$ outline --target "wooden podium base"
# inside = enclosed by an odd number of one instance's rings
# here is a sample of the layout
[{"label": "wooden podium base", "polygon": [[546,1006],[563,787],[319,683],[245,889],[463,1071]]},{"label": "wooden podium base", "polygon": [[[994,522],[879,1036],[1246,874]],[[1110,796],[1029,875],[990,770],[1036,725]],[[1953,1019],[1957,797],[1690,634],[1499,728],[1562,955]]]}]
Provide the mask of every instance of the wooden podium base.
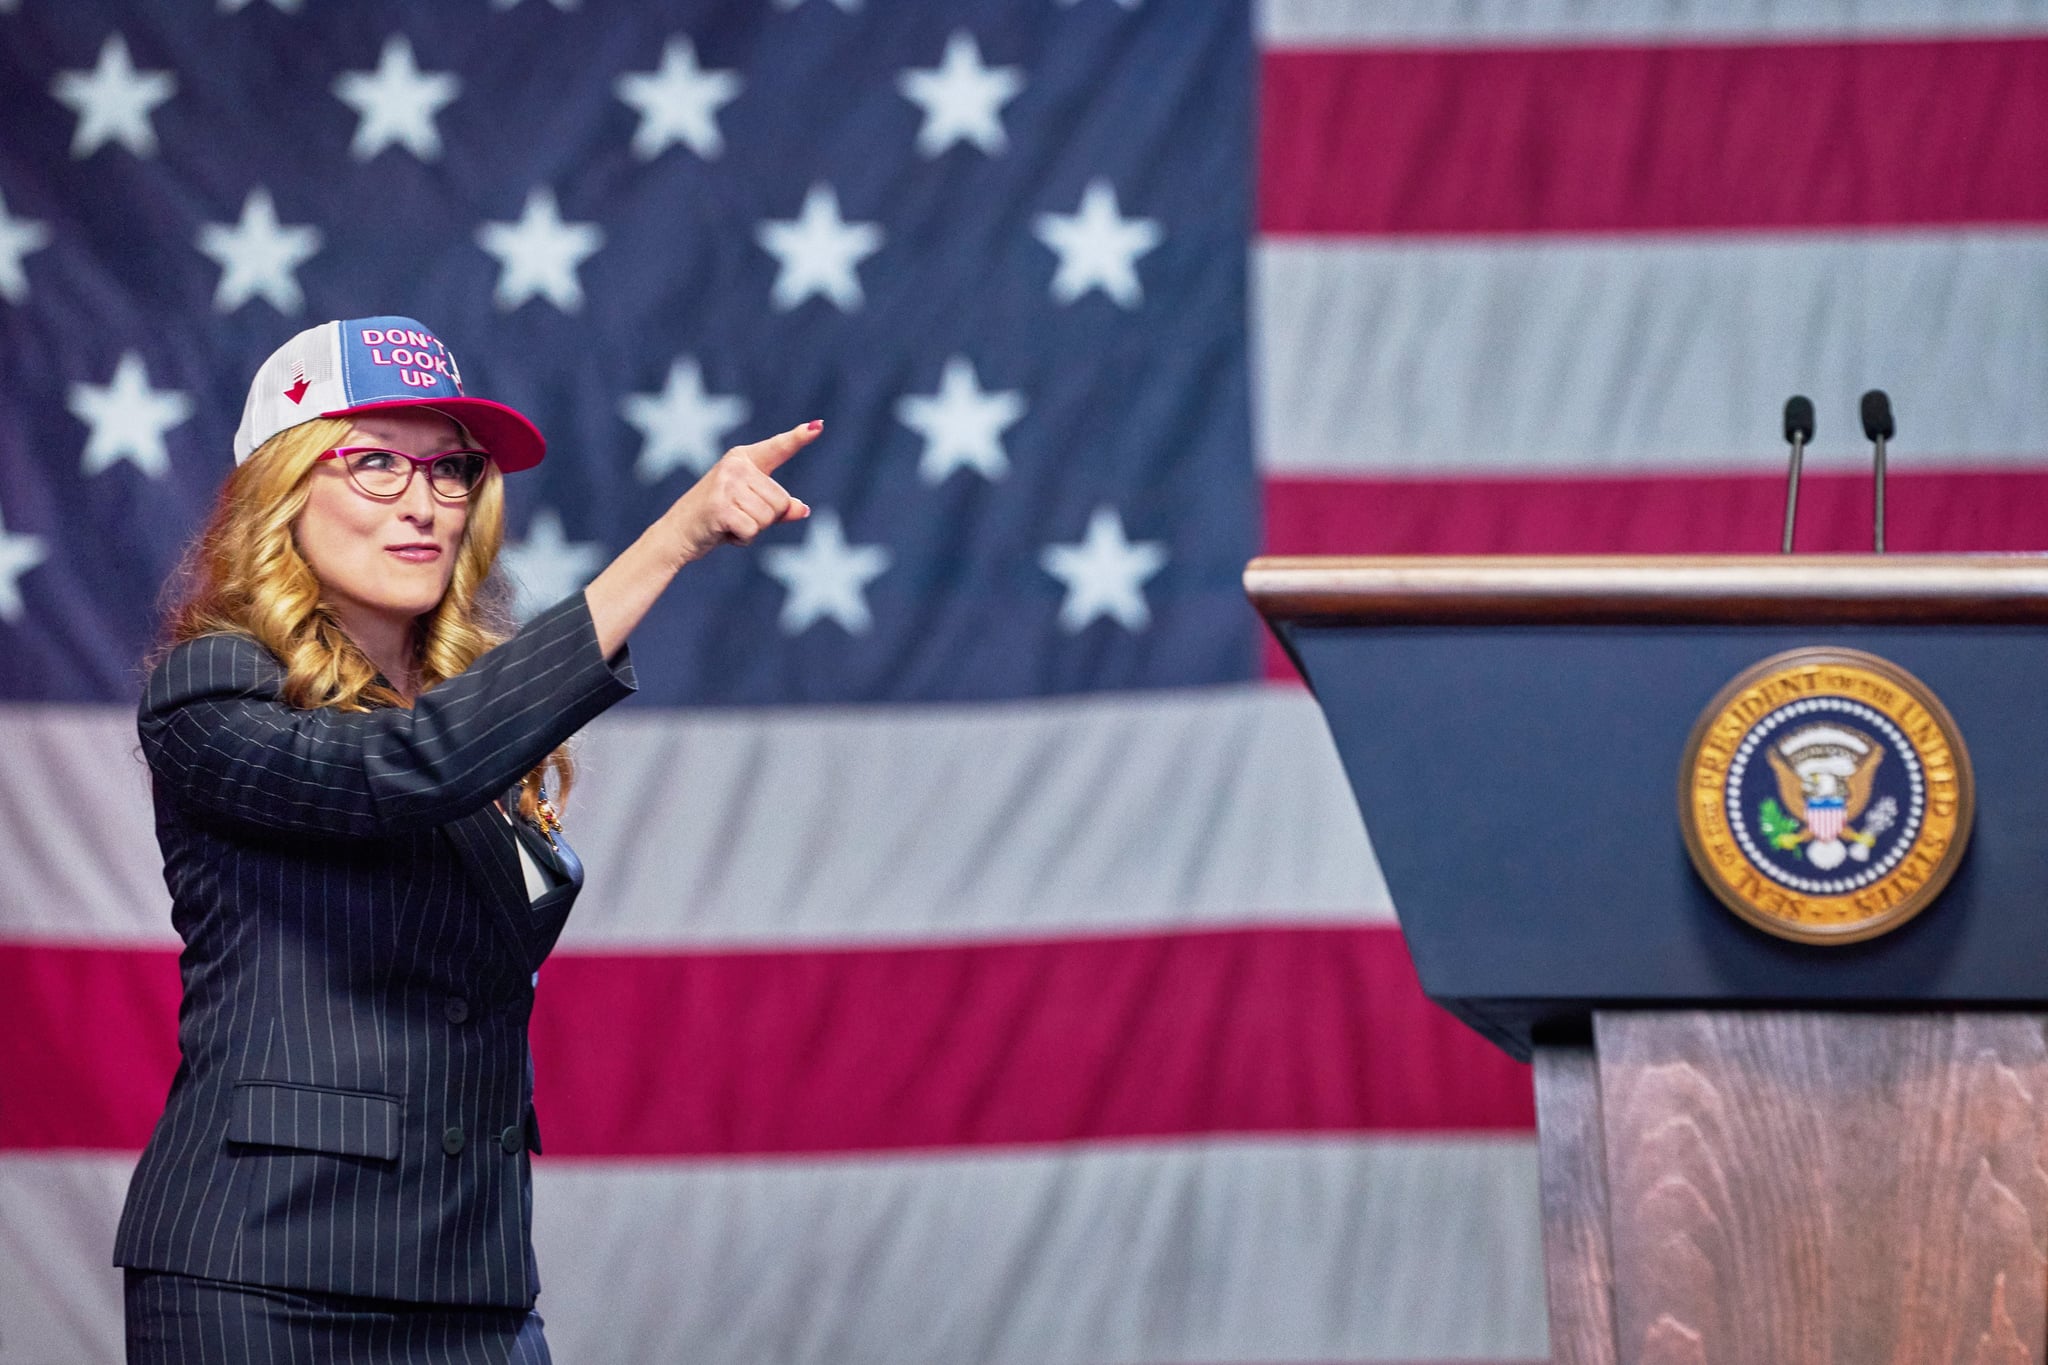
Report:
[{"label": "wooden podium base", "polygon": [[1669,1011],[1596,1012],[1593,1046],[1538,1046],[1535,1057],[1545,1247],[1553,1359],[1568,1365],[1864,1365],[2043,1362],[2048,1343],[2048,1050],[2042,1014]]}]

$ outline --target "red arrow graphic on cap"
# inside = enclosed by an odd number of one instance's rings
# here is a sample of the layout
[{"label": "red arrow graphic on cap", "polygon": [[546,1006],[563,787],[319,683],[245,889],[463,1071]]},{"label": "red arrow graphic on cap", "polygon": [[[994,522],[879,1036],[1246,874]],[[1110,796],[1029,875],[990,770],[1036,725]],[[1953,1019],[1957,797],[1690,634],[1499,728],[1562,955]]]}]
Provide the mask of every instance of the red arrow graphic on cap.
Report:
[{"label": "red arrow graphic on cap", "polygon": [[308,380],[302,376],[283,393],[295,404],[300,403],[309,386]]}]

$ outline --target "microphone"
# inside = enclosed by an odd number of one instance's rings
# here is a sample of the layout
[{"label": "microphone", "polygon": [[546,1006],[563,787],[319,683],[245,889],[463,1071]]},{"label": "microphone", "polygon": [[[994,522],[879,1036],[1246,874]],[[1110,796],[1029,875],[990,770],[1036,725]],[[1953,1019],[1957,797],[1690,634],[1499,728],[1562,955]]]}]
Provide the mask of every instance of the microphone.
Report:
[{"label": "microphone", "polygon": [[1866,438],[1874,442],[1874,548],[1877,553],[1885,553],[1885,508],[1886,444],[1895,434],[1895,422],[1888,396],[1881,390],[1874,389],[1861,396],[1861,421]]},{"label": "microphone", "polygon": [[1812,402],[1805,395],[1793,395],[1785,404],[1783,418],[1784,437],[1791,447],[1782,544],[1782,553],[1791,554],[1793,547],[1797,501],[1802,468],[1803,449],[1812,439],[1815,428],[1815,415]]}]

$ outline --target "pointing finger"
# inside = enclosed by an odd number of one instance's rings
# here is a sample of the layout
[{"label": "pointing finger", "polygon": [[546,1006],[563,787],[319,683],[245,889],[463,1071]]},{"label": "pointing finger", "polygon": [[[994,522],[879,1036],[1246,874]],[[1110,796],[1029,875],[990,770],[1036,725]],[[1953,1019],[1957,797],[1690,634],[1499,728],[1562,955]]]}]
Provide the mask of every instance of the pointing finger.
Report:
[{"label": "pointing finger", "polygon": [[822,432],[822,420],[814,420],[762,441],[737,448],[761,472],[772,472]]}]

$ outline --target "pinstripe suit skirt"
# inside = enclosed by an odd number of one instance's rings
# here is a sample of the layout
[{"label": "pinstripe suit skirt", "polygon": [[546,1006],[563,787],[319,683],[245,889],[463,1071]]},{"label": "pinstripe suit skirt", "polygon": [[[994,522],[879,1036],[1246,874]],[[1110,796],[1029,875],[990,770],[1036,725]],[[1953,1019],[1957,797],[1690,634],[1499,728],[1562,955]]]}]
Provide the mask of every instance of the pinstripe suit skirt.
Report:
[{"label": "pinstripe suit skirt", "polygon": [[519,1309],[458,1307],[241,1285],[160,1272],[129,1270],[125,1273],[126,1354],[130,1365],[549,1365],[551,1359],[538,1313]]}]

